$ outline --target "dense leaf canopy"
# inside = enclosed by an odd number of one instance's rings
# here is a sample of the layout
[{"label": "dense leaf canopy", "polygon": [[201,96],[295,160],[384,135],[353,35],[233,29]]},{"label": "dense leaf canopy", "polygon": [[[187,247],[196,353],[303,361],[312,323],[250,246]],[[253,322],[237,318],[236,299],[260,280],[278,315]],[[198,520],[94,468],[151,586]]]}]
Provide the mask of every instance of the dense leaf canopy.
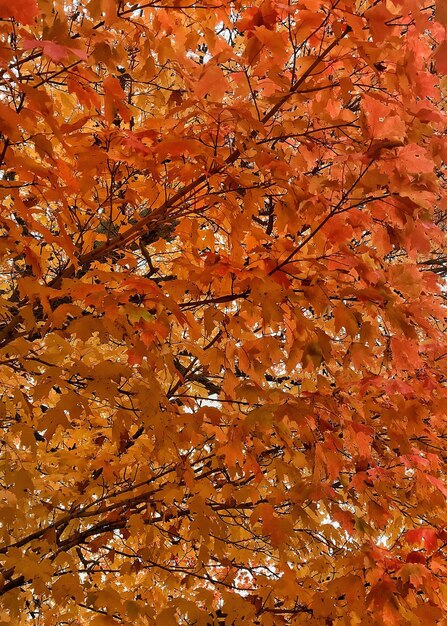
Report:
[{"label": "dense leaf canopy", "polygon": [[447,358],[445,289],[447,200],[446,187],[447,3],[417,0],[0,0],[0,558],[0,625],[149,625],[426,625],[447,623]]}]

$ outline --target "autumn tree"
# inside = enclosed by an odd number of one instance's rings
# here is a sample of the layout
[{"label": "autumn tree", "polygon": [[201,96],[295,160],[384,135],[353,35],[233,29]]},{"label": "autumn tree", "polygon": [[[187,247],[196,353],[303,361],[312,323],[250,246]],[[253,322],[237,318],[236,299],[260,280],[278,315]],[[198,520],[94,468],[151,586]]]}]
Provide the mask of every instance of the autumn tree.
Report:
[{"label": "autumn tree", "polygon": [[447,3],[439,0],[367,0],[0,0],[0,476],[0,626],[155,625],[433,625],[447,623],[447,496],[446,185]]}]

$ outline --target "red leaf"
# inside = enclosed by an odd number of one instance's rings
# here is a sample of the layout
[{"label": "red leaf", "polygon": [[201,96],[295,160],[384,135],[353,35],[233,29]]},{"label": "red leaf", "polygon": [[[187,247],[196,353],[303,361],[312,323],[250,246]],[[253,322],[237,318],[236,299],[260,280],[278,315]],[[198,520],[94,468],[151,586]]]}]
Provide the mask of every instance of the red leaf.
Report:
[{"label": "red leaf", "polygon": [[426,475],[427,480],[434,486],[447,498],[447,488],[443,482],[439,479],[434,476],[430,475]]},{"label": "red leaf", "polygon": [[415,543],[424,544],[426,550],[429,551],[435,550],[437,546],[437,531],[432,528],[423,527],[425,528],[414,529],[406,532],[405,535],[406,540],[410,543]]},{"label": "red leaf", "polygon": [[87,54],[83,51],[73,47],[68,47],[52,41],[46,40],[24,40],[22,46],[24,50],[39,48],[42,48],[43,54],[47,56],[57,63],[67,58],[71,53],[83,60],[87,60]]},{"label": "red leaf", "polygon": [[424,564],[426,563],[426,559],[422,553],[417,551],[412,551],[407,555],[406,562],[409,563],[419,563]]},{"label": "red leaf", "polygon": [[0,18],[12,18],[16,21],[22,24],[31,24],[34,22],[34,18],[39,14],[37,2],[36,0],[0,0]]}]

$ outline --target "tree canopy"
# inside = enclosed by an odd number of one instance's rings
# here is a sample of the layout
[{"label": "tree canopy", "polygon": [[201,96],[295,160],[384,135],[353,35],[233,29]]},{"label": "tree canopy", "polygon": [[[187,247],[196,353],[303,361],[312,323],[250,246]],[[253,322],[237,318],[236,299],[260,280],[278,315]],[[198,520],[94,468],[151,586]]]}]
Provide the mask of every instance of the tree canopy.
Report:
[{"label": "tree canopy", "polygon": [[447,623],[447,493],[446,188],[447,4],[440,0],[371,0],[0,0],[0,596],[0,626],[217,625],[423,626]]}]

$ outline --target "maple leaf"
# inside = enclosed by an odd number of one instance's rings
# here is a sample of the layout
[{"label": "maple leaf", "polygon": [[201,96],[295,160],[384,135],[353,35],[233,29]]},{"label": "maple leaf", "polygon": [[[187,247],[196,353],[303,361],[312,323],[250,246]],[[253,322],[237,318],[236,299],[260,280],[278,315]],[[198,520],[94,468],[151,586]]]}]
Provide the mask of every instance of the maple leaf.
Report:
[{"label": "maple leaf", "polygon": [[407,531],[405,535],[406,540],[410,543],[419,543],[424,545],[427,551],[431,551],[436,549],[437,543],[437,533],[436,529],[430,528],[420,528]]},{"label": "maple leaf", "polygon": [[434,56],[436,63],[438,71],[443,74],[447,74],[447,41],[442,41],[438,47]]},{"label": "maple leaf", "polygon": [[83,60],[87,60],[87,54],[83,51],[74,47],[62,45],[53,41],[43,40],[23,40],[22,45],[23,49],[26,50],[38,48],[42,48],[43,54],[47,56],[56,63],[58,63],[64,60],[71,54],[73,54]]},{"label": "maple leaf", "polygon": [[433,161],[429,159],[424,149],[418,146],[412,144],[399,149],[399,167],[406,171],[419,174],[422,173],[428,173],[432,172],[434,166]]},{"label": "maple leaf", "polygon": [[440,0],[436,0],[436,10],[435,15],[437,20],[447,29],[447,11],[445,3]]},{"label": "maple leaf", "polygon": [[39,10],[37,0],[15,0],[11,2],[7,0],[0,0],[0,18],[12,18],[22,24],[32,24],[39,13]]}]

